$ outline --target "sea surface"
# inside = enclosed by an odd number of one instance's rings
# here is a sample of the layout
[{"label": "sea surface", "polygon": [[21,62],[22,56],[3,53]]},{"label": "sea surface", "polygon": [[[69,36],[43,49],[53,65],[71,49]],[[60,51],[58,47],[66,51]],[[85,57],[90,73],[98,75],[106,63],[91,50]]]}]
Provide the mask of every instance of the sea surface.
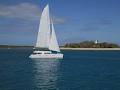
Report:
[{"label": "sea surface", "polygon": [[120,51],[69,51],[62,51],[63,54],[64,52],[64,59],[59,60],[55,59],[45,59],[33,60],[27,57],[32,53],[32,49],[0,49],[0,90],[120,90]]}]

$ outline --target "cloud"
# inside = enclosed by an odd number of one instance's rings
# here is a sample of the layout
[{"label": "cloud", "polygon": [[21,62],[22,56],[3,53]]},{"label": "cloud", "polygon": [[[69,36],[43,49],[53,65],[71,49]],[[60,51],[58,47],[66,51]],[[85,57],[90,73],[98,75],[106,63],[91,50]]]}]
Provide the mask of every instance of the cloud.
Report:
[{"label": "cloud", "polygon": [[22,4],[11,6],[2,6],[1,4],[0,9],[0,16],[2,16],[10,18],[18,18],[23,19],[34,20],[35,18],[35,20],[40,17],[40,10],[38,6],[36,5],[35,5],[28,3],[22,3]]},{"label": "cloud", "polygon": [[102,18],[100,19],[95,20],[97,21],[93,21],[83,25],[80,29],[80,30],[85,31],[97,30],[101,30],[102,28],[106,28],[112,25],[112,23],[113,23],[111,19],[106,18]]},{"label": "cloud", "polygon": [[[9,6],[4,5],[0,5],[0,16],[10,18],[17,18],[27,20],[39,20],[40,19],[41,11],[40,7],[34,4],[28,3],[21,3],[21,4]],[[54,19],[55,23],[63,23],[64,21],[64,19],[63,18],[59,18],[54,16]]]},{"label": "cloud", "polygon": [[54,24],[63,23],[65,22],[65,19],[63,18],[59,18],[54,16],[52,17]]},{"label": "cloud", "polygon": [[100,20],[99,18],[98,24],[100,25],[109,26],[113,24],[112,20],[107,18],[101,18]]}]

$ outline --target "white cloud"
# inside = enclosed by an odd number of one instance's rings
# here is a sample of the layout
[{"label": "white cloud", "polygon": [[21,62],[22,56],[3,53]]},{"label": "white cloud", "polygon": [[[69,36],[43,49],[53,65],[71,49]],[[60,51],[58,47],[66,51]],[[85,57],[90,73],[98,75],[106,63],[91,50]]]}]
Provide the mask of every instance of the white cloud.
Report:
[{"label": "white cloud", "polygon": [[[10,6],[0,5],[0,16],[11,18],[16,18],[28,20],[39,20],[41,12],[41,11],[40,7],[34,4],[28,3],[20,3],[22,4],[14,5]],[[54,17],[53,19],[55,23],[63,23],[64,21],[64,19],[60,18],[58,18]]]},{"label": "white cloud", "polygon": [[39,16],[40,18],[40,10],[38,6],[28,3],[22,3],[22,4],[11,6],[0,6],[0,16],[2,16],[12,18],[17,18],[24,19],[33,20],[38,18]]},{"label": "white cloud", "polygon": [[54,23],[56,24],[60,23],[64,23],[65,21],[65,19],[63,18],[58,18],[54,16],[53,15],[53,19],[52,17]]}]

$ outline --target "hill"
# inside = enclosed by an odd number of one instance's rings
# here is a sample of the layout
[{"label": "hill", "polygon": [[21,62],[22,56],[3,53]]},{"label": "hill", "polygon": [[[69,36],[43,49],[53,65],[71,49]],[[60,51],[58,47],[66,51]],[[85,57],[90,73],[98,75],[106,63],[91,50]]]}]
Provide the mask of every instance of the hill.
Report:
[{"label": "hill", "polygon": [[120,46],[116,44],[112,43],[105,42],[99,43],[96,44],[94,41],[82,41],[84,42],[76,43],[68,43],[63,46],[66,48],[120,48]]}]

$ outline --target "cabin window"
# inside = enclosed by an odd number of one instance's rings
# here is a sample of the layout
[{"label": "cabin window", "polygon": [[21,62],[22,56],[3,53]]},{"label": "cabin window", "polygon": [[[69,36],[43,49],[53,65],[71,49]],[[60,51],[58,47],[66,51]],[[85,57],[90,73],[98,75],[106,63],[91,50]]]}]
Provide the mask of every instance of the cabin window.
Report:
[{"label": "cabin window", "polygon": [[43,54],[41,53],[33,53],[36,54]]}]

